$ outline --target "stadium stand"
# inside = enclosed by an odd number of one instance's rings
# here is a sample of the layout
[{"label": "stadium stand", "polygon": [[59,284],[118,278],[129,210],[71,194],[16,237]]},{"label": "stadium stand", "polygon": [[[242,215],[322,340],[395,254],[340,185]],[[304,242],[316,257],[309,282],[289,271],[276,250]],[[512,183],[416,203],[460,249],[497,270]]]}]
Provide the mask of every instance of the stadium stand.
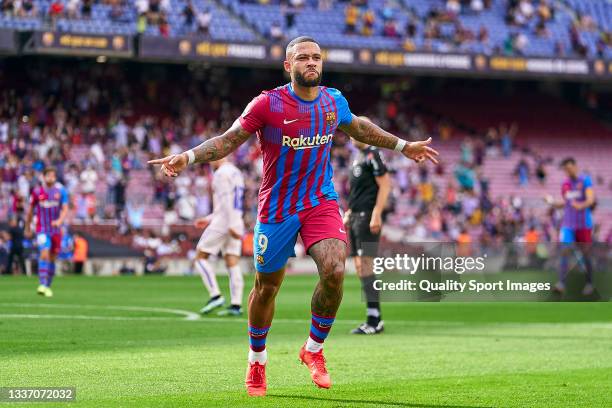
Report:
[{"label": "stadium stand", "polygon": [[[99,34],[136,34],[171,37],[193,35],[214,40],[246,42],[282,42],[297,34],[316,36],[324,46],[416,51],[455,52],[536,56],[581,56],[607,58],[612,56],[610,18],[612,7],[611,2],[592,0],[500,0],[461,2],[457,0],[395,0],[345,1],[321,0],[317,2],[299,0],[283,1],[209,0],[118,1],[94,1],[71,0],[67,1],[35,0],[33,11],[16,10],[12,2],[4,1],[0,18],[0,26],[25,31],[55,28],[60,31]],[[354,17],[354,30],[347,26],[349,12]],[[89,4],[90,11],[84,11]]]}]

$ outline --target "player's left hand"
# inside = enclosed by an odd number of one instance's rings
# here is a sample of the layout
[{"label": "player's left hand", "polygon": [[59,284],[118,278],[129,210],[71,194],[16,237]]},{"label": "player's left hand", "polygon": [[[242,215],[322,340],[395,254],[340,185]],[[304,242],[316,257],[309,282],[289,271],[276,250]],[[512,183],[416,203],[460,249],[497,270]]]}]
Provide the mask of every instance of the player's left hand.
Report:
[{"label": "player's left hand", "polygon": [[439,164],[437,158],[439,154],[436,150],[428,146],[432,141],[431,137],[427,139],[428,140],[407,143],[402,152],[406,157],[413,160],[418,163],[421,163],[428,160],[435,164]]},{"label": "player's left hand", "polygon": [[54,220],[51,222],[51,226],[54,227],[60,227],[61,225],[60,221],[58,220]]},{"label": "player's left hand", "polygon": [[372,212],[372,213],[370,222],[369,227],[372,234],[379,234],[381,230],[382,226],[382,218],[381,214],[377,211]]}]

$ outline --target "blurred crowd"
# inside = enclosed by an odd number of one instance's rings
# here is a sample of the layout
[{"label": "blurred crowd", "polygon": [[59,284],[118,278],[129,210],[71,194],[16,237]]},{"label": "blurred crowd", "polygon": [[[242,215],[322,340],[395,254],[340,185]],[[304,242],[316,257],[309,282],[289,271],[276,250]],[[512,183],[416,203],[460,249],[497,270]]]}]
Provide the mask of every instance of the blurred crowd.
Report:
[{"label": "blurred crowd", "polygon": [[[8,65],[0,78],[0,200],[4,220],[10,214],[23,214],[31,190],[39,181],[43,167],[54,165],[70,196],[71,224],[117,224],[119,234],[131,237],[133,246],[152,249],[158,256],[182,252],[187,248],[169,235],[170,225],[190,223],[211,211],[211,171],[208,165],[195,165],[176,179],[167,180],[145,162],[151,158],[180,152],[217,134],[231,124],[253,93],[239,90],[228,77],[236,74],[225,69],[196,71],[184,76],[174,74],[172,68],[148,75],[138,66],[98,64],[69,68],[64,64],[38,61],[19,73]],[[399,239],[455,241],[459,242],[488,241],[512,242],[529,239],[555,242],[561,213],[553,210],[543,214],[526,209],[519,196],[492,198],[489,192],[489,181],[481,169],[486,160],[508,157],[515,147],[512,141],[519,130],[515,123],[488,129],[483,133],[459,131],[458,125],[447,119],[420,113],[406,92],[384,85],[377,91],[369,84],[375,104],[362,108],[357,101],[354,110],[369,115],[375,122],[409,140],[423,140],[431,135],[440,144],[460,139],[460,158],[455,162],[442,161],[438,166],[418,166],[391,152],[384,152],[395,181],[386,219],[391,232],[401,230]],[[232,159],[246,175],[245,222],[251,230],[256,220],[257,196],[262,170],[262,158],[256,139],[252,138],[233,154]],[[341,198],[341,208],[346,208],[349,169],[356,151],[345,135],[339,132],[334,138],[332,153],[335,186]],[[524,183],[534,172],[519,162],[516,169],[517,185]],[[535,175],[545,183],[547,161],[541,157]],[[278,78],[260,78],[260,89]],[[151,235],[150,225],[156,226],[161,235]],[[612,239],[601,232],[600,240]]]}]

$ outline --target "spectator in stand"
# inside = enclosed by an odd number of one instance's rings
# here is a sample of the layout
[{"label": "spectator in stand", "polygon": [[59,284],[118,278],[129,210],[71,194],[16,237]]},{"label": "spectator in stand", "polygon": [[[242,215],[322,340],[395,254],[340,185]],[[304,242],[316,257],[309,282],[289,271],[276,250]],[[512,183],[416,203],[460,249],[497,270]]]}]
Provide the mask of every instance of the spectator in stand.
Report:
[{"label": "spectator in stand", "polygon": [[395,20],[394,19],[390,19],[385,22],[383,30],[383,34],[385,37],[394,38],[399,38],[399,34],[397,30],[397,24]]},{"label": "spectator in stand", "polygon": [[33,0],[22,0],[21,3],[21,7],[19,10],[19,16],[23,18],[30,17],[36,17],[38,13],[38,10]]},{"label": "spectator in stand", "polygon": [[513,21],[514,19],[514,24],[521,26],[526,26],[534,15],[534,9],[533,5],[530,0],[520,0],[519,4],[514,10]]},{"label": "spectator in stand", "polygon": [[135,0],[135,7],[138,14],[139,15],[147,14],[149,11],[149,0]]},{"label": "spectator in stand", "polygon": [[385,0],[385,2],[381,11],[381,15],[383,19],[384,23],[392,19],[395,19],[396,10],[395,9],[395,3],[390,0]]},{"label": "spectator in stand", "polygon": [[0,4],[0,8],[3,14],[6,15],[15,15],[16,13],[15,7],[14,0],[2,0]]},{"label": "spectator in stand", "polygon": [[405,28],[406,37],[410,39],[414,39],[417,35],[417,30],[418,30],[416,22],[412,19],[407,20],[406,30]]},{"label": "spectator in stand", "polygon": [[457,15],[461,12],[461,5],[459,1],[460,0],[447,0],[446,3],[446,10],[448,18],[453,19],[455,19]]},{"label": "spectator in stand", "polygon": [[375,22],[375,15],[372,9],[369,8],[368,7],[362,15],[362,21],[363,25],[362,28],[362,35],[367,36],[371,36],[373,33],[373,29]]},{"label": "spectator in stand", "polygon": [[530,173],[529,165],[527,161],[525,156],[523,156],[518,163],[515,169],[515,174],[518,178],[519,184],[522,188],[523,187],[527,186],[529,179],[529,171]]},{"label": "spectator in stand", "polygon": [[189,0],[184,6],[182,14],[184,18],[184,23],[188,30],[191,30],[193,26],[195,19],[195,13],[193,4],[191,0]]},{"label": "spectator in stand", "polygon": [[269,35],[270,39],[276,43],[281,43],[285,40],[285,36],[283,32],[283,30],[279,22],[277,21],[276,21],[271,24]]},{"label": "spectator in stand", "polygon": [[209,35],[210,26],[212,19],[212,15],[210,9],[206,8],[201,12],[197,12],[196,18],[197,22],[197,31],[200,35],[208,37]]},{"label": "spectator in stand", "polygon": [[543,37],[547,38],[551,35],[550,34],[549,30],[547,29],[545,20],[541,18],[539,18],[536,24],[535,31],[536,35],[539,37]]},{"label": "spectator in stand", "polygon": [[484,8],[484,4],[483,0],[471,0],[470,3],[470,8],[473,13],[478,14],[482,12]]},{"label": "spectator in stand", "polygon": [[89,19],[91,18],[93,3],[94,0],[82,0],[81,14],[82,18]]},{"label": "spectator in stand", "polygon": [[82,172],[80,176],[81,183],[81,192],[86,195],[94,194],[96,190],[96,184],[98,180],[98,176],[96,172],[91,165],[88,165],[86,169]]},{"label": "spectator in stand", "polygon": [[169,37],[170,31],[170,27],[165,13],[161,13],[159,19],[158,26],[159,30],[159,34],[163,37]]},{"label": "spectator in stand", "polygon": [[345,34],[355,34],[356,32],[357,21],[358,21],[360,14],[359,10],[352,0],[345,9]]},{"label": "spectator in stand", "polygon": [[48,14],[52,24],[53,24],[54,27],[56,23],[58,18],[61,18],[64,14],[64,7],[63,3],[59,0],[54,0],[50,5],[48,10]]},{"label": "spectator in stand", "polygon": [[118,1],[116,1],[111,3],[111,9],[109,13],[109,16],[112,21],[119,22],[123,21],[125,17],[123,5]]},{"label": "spectator in stand", "polygon": [[76,19],[80,17],[81,0],[68,0],[66,4],[66,13],[68,18],[72,19]]},{"label": "spectator in stand", "polygon": [[553,11],[554,9],[550,7],[549,2],[548,0],[540,0],[537,10],[537,14],[539,18],[546,22],[552,19],[553,19]]},{"label": "spectator in stand", "polygon": [[573,23],[569,29],[570,33],[570,39],[573,51],[577,54],[582,57],[586,57],[588,53],[588,48],[586,44],[581,35],[578,24]]},{"label": "spectator in stand", "polygon": [[545,169],[546,162],[545,158],[540,155],[536,155],[535,162],[536,160],[536,168],[535,173],[538,180],[541,185],[544,185],[546,182],[547,174],[546,167]]},{"label": "spectator in stand", "polygon": [[500,127],[501,143],[502,153],[505,158],[508,158],[512,152],[514,135],[516,131],[516,125],[514,122],[509,129],[503,122]]},{"label": "spectator in stand", "polygon": [[514,52],[519,55],[524,55],[529,42],[529,40],[525,33],[521,32],[517,34],[516,34],[514,38],[513,45]]},{"label": "spectator in stand", "polygon": [[160,12],[163,13],[167,15],[167,14],[172,12],[171,1],[169,0],[161,0],[160,3]]}]

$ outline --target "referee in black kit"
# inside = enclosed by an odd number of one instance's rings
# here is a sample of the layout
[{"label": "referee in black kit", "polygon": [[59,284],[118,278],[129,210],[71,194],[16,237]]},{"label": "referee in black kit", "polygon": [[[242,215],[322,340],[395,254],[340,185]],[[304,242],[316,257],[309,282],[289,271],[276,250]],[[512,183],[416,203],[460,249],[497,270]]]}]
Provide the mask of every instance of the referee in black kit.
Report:
[{"label": "referee in black kit", "polygon": [[382,216],[391,188],[391,179],[378,148],[366,144],[351,138],[352,143],[360,150],[359,157],[352,164],[350,175],[350,182],[349,207],[344,217],[344,224],[348,230],[351,246],[351,252],[367,303],[367,320],[350,333],[370,335],[381,333],[385,327],[381,317],[379,294],[372,286],[375,279],[373,272],[373,258],[377,256],[378,245],[382,224]]}]

